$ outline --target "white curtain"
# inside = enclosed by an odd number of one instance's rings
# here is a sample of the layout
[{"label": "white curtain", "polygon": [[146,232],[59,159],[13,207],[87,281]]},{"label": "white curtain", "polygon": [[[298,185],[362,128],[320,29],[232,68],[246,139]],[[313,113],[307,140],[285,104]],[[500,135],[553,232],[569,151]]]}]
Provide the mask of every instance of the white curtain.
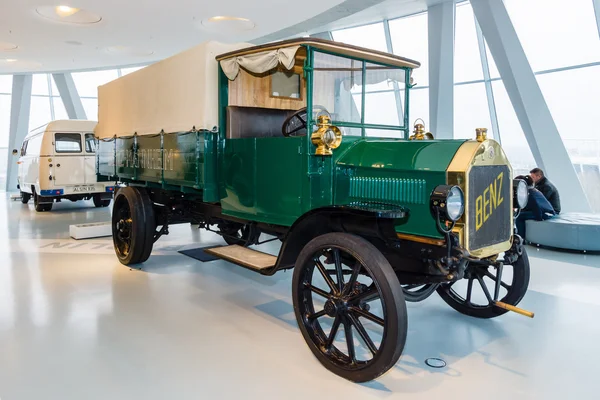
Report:
[{"label": "white curtain", "polygon": [[220,64],[225,74],[229,80],[234,80],[237,76],[241,67],[253,73],[263,73],[271,70],[282,64],[288,70],[293,68],[295,61],[295,55],[300,46],[294,46],[278,49],[234,57],[227,59],[221,60]]}]

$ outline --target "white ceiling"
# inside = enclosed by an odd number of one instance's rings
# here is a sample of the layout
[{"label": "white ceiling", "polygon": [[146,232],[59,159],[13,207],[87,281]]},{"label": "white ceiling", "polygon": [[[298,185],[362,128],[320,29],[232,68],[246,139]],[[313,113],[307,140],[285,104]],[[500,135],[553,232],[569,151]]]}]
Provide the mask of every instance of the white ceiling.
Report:
[{"label": "white ceiling", "polygon": [[[284,0],[83,0],[0,0],[0,42],[15,43],[19,48],[13,51],[0,51],[0,73],[41,72],[78,70],[142,64],[162,59],[209,39],[231,42],[246,41],[273,33],[311,18],[343,2],[343,0],[305,0],[301,2]],[[101,22],[91,25],[76,25],[50,21],[37,14],[36,9],[41,6],[53,6],[66,5],[99,14],[102,18]],[[247,18],[255,23],[255,28],[248,31],[233,33],[227,31],[211,32],[202,27],[201,20],[223,15]],[[141,54],[110,53],[107,48],[116,46],[126,46]],[[6,62],[6,58],[18,60]]]}]

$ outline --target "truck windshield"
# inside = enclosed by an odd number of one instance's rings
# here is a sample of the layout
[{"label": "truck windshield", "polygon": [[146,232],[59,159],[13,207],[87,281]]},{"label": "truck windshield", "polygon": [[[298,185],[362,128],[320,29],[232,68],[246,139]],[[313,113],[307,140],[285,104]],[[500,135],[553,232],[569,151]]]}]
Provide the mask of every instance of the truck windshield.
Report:
[{"label": "truck windshield", "polygon": [[[406,78],[407,74],[405,69],[381,65],[365,61],[357,60],[315,51],[313,66],[313,82],[312,89],[313,109],[326,110],[330,113],[335,125],[341,127],[343,134],[359,136],[365,131],[365,136],[380,137],[403,137],[405,105]],[[366,102],[363,106],[363,95]]]}]

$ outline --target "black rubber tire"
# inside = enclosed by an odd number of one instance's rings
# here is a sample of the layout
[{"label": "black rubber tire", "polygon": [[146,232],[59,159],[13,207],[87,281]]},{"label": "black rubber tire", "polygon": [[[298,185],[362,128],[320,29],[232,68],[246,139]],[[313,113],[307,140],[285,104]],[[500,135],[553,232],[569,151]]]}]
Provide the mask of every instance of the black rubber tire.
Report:
[{"label": "black rubber tire", "polygon": [[403,285],[403,291],[406,302],[419,302],[423,301],[429,297],[434,293],[437,287],[437,284],[428,284],[417,287],[414,291],[408,288],[412,285]]},{"label": "black rubber tire", "polygon": [[260,231],[253,226],[246,224],[247,225],[227,221],[218,225],[220,230],[224,234],[223,238],[228,245],[238,245],[243,247],[247,247],[256,243],[260,236]]},{"label": "black rubber tire", "polygon": [[33,192],[34,204],[35,210],[38,212],[44,212],[51,211],[53,204],[54,203],[39,203],[39,197],[35,191]]},{"label": "black rubber tire", "polygon": [[[329,370],[337,375],[354,382],[366,382],[377,378],[386,372],[395,365],[402,353],[405,344],[407,333],[407,313],[404,295],[396,274],[388,261],[374,245],[361,237],[346,233],[329,233],[315,238],[308,243],[299,254],[294,269],[292,290],[295,316],[301,332],[308,346],[318,360]],[[313,258],[314,254],[326,247],[337,248],[350,255],[362,263],[364,269],[368,271],[381,295],[381,302],[384,306],[385,312],[384,316],[386,324],[384,336],[376,355],[363,367],[359,369],[344,368],[334,363],[311,337],[305,325],[309,323],[299,308],[299,303],[304,301],[303,293],[300,288]]]},{"label": "black rubber tire", "polygon": [[[513,279],[511,289],[500,301],[514,306],[518,305],[525,295],[528,288],[530,277],[530,266],[528,256],[524,247],[523,253],[513,265]],[[451,287],[445,284],[438,286],[437,292],[444,301],[454,309],[459,312],[466,315],[478,318],[486,319],[498,317],[509,311],[492,305],[486,307],[480,306],[475,307],[466,305],[464,301],[460,301],[453,292],[450,292]]]},{"label": "black rubber tire", "polygon": [[21,190],[21,201],[23,204],[27,204],[30,200],[32,196],[30,193],[22,192]]},{"label": "black rubber tire", "polygon": [[93,202],[96,208],[104,207],[108,207],[109,206],[111,201],[110,199],[104,200],[98,195],[93,195]]},{"label": "black rubber tire", "polygon": [[[151,254],[154,240],[154,236],[156,225],[153,207],[148,195],[145,190],[134,187],[126,187],[120,189],[115,196],[115,203],[113,209],[112,219],[113,241],[116,255],[120,262],[125,265],[130,265],[145,262]],[[119,212],[121,208],[126,206],[131,219],[129,236],[130,246],[128,251],[122,251],[119,247],[121,243],[117,236],[117,225],[120,221],[120,216]]]}]

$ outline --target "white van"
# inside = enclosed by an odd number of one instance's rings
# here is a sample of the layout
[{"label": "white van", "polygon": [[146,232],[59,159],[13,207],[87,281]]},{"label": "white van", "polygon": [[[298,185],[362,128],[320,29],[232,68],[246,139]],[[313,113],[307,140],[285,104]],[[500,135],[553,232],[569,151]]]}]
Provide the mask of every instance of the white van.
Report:
[{"label": "white van", "polygon": [[33,196],[36,211],[50,211],[55,200],[67,199],[72,201],[93,199],[95,207],[105,207],[109,205],[114,192],[114,183],[108,182],[97,182],[96,175],[96,160],[95,156],[96,144],[93,132],[97,122],[82,120],[57,120],[42,126],[30,132],[23,142],[18,163],[18,181],[23,203],[26,204]]}]

